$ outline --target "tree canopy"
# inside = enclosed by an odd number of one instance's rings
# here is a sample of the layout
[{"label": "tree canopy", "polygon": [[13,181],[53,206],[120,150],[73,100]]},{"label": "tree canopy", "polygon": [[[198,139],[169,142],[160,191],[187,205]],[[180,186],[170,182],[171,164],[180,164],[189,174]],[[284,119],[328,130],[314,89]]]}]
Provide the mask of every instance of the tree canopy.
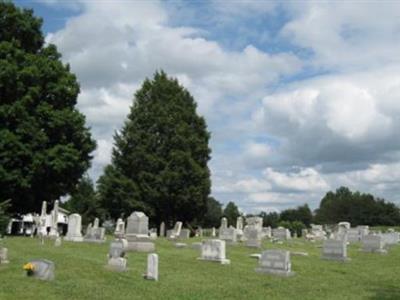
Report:
[{"label": "tree canopy", "polygon": [[227,218],[228,222],[229,225],[236,226],[236,222],[238,217],[241,215],[238,208],[234,202],[229,202],[226,206],[223,212],[223,216],[224,216]]},{"label": "tree canopy", "polygon": [[121,131],[116,133],[114,137],[115,144],[112,154],[112,163],[105,168],[104,173],[98,180],[98,190],[100,194],[101,204],[109,213],[111,217],[116,218],[123,214],[127,214],[136,209],[142,210],[152,218],[156,224],[165,221],[171,224],[178,220],[189,222],[203,215],[206,211],[207,200],[210,192],[210,174],[207,164],[210,158],[210,149],[208,145],[210,135],[207,129],[205,119],[196,114],[196,103],[188,91],[180,85],[176,79],[169,78],[165,72],[156,72],[152,80],[146,79],[141,87],[135,94],[134,101],[129,114]]},{"label": "tree canopy", "polygon": [[302,223],[307,227],[310,227],[311,222],[312,224],[313,217],[312,213],[308,205],[304,203],[304,205],[298,207],[294,209],[289,209],[283,210],[280,214],[280,220],[284,221],[295,222],[293,221],[298,221]]},{"label": "tree canopy", "polygon": [[40,210],[41,202],[45,200],[51,202],[72,190],[82,175],[90,167],[91,153],[95,148],[95,143],[92,139],[89,130],[85,125],[85,118],[75,107],[79,89],[76,77],[70,71],[68,65],[63,65],[60,59],[60,55],[54,45],[45,45],[41,29],[42,19],[34,17],[32,11],[15,7],[12,3],[0,1],[0,133],[0,199],[11,199],[11,211],[21,213]]},{"label": "tree canopy", "polygon": [[222,205],[216,199],[212,197],[208,197],[207,202],[207,207],[206,212],[203,218],[202,225],[209,228],[214,227],[219,227],[221,218],[222,216]]},{"label": "tree canopy", "polygon": [[337,192],[328,192],[321,201],[318,209],[316,210],[315,221],[319,223],[337,223],[341,221],[346,221],[350,222],[352,226],[363,225],[387,225],[392,226],[400,223],[400,209],[394,204],[379,198],[375,198],[373,195],[350,191],[347,187],[341,187],[335,191]]}]

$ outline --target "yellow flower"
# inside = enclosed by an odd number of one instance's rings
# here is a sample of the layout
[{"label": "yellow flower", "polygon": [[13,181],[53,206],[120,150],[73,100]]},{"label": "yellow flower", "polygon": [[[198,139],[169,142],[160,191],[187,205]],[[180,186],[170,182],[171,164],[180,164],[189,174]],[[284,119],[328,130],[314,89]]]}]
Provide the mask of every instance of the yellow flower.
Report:
[{"label": "yellow flower", "polygon": [[34,264],[30,263],[28,263],[24,265],[23,268],[24,270],[29,271],[34,271],[35,267]]}]

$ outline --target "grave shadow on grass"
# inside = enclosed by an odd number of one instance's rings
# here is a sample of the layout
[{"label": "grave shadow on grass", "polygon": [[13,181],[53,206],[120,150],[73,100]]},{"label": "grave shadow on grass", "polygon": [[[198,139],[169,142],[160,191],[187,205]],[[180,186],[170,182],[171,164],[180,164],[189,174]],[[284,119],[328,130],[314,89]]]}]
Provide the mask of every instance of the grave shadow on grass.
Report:
[{"label": "grave shadow on grass", "polygon": [[373,294],[375,295],[368,299],[374,300],[396,300],[400,299],[400,288],[397,286],[392,286],[394,285],[390,286],[383,286],[372,289]]}]

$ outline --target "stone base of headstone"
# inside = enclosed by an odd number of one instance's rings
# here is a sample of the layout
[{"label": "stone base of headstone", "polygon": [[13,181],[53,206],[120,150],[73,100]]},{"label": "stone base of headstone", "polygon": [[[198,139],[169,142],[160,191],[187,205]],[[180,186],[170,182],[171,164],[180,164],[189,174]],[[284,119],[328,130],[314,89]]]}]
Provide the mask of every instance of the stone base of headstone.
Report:
[{"label": "stone base of headstone", "polygon": [[65,238],[64,236],[64,241],[77,242],[83,242],[84,238],[83,240],[83,237],[70,237],[66,236]]},{"label": "stone base of headstone", "polygon": [[346,257],[347,258],[339,257],[324,255],[323,255],[322,254],[321,259],[325,260],[338,261],[343,262],[347,262],[351,260],[350,258]]},{"label": "stone base of headstone", "polygon": [[38,279],[47,281],[52,280],[55,278],[55,266],[53,262],[48,260],[34,260],[30,262],[34,267],[34,271],[28,276],[31,276]]},{"label": "stone base of headstone", "polygon": [[155,250],[155,244],[152,242],[134,241],[135,242],[128,241],[125,251],[130,252],[154,252]]},{"label": "stone base of headstone", "polygon": [[216,262],[224,265],[228,265],[230,264],[230,260],[228,259],[211,259],[199,257],[200,258],[196,258],[199,260],[204,261]]},{"label": "stone base of headstone", "polygon": [[266,274],[281,276],[288,277],[295,275],[295,272],[290,271],[286,271],[274,269],[264,268],[259,267],[255,269],[256,272]]},{"label": "stone base of headstone", "polygon": [[119,272],[123,272],[127,270],[127,259],[121,257],[115,258],[112,257],[108,259],[108,263],[106,267],[106,268],[110,270]]}]

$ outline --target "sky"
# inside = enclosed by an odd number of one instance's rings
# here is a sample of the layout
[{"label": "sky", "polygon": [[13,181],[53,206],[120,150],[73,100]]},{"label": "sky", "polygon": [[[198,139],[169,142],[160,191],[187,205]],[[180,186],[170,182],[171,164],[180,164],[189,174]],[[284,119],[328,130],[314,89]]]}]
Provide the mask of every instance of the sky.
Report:
[{"label": "sky", "polygon": [[162,69],[188,89],[198,103],[198,113],[205,117],[211,136],[212,158],[209,163],[212,176],[212,195],[223,204],[233,200],[242,212],[279,211],[306,203],[315,209],[326,192],[345,186],[400,204],[400,36],[400,1],[394,1],[226,1],[140,1],[104,0],[90,1],[26,0],[14,2],[18,5],[34,9],[35,14],[43,18],[43,29],[47,43],[55,43],[61,53],[63,62],[68,63],[80,82],[81,90],[78,100],[78,109],[84,114],[98,145],[89,174],[95,181],[110,161],[114,132],[121,128],[132,104],[134,94],[146,77],[151,78],[155,71]]}]

